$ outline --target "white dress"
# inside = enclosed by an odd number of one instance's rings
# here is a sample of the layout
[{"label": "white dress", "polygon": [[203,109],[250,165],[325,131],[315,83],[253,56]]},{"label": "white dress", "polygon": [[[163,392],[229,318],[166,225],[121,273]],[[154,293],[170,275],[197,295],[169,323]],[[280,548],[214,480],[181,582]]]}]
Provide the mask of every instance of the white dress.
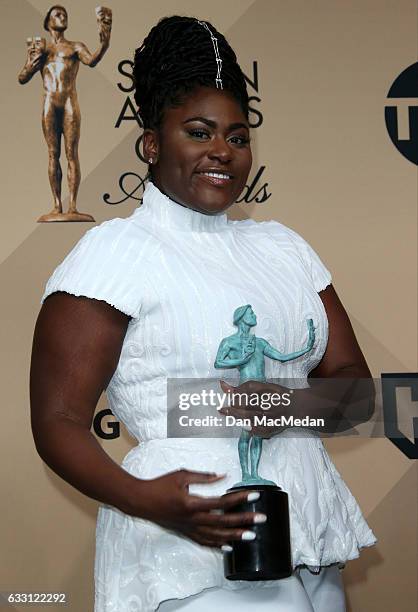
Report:
[{"label": "white dress", "polygon": [[[182,467],[192,470],[228,473],[225,479],[210,485],[192,485],[189,491],[204,495],[220,495],[241,478],[236,438],[167,438],[166,378],[230,378],[231,370],[216,370],[213,365],[220,340],[236,332],[231,318],[236,307],[251,303],[258,320],[253,331],[283,353],[295,352],[307,345],[307,318],[313,318],[316,336],[314,350],[285,364],[266,358],[266,378],[282,377],[306,381],[309,372],[320,362],[328,341],[328,321],[319,293],[331,282],[331,275],[312,248],[296,232],[277,222],[229,221],[225,214],[208,216],[173,202],[149,181],[141,204],[128,219],[112,219],[88,230],[48,280],[42,300],[57,290],[105,301],[131,316],[118,365],[106,391],[111,410],[139,442],[126,456],[121,466],[137,478],[150,479]],[[275,586],[278,581],[250,582],[225,580],[221,551],[199,545],[151,522],[129,516],[113,507],[101,505],[97,519],[95,573],[95,612],[155,611],[162,600],[189,597],[213,586],[232,590]],[[330,459],[320,438],[306,430],[302,437],[289,430],[264,441],[259,474],[278,483],[289,494],[293,567],[308,566],[312,571],[336,563],[342,564],[359,556],[359,550],[377,542],[356,501]]]}]

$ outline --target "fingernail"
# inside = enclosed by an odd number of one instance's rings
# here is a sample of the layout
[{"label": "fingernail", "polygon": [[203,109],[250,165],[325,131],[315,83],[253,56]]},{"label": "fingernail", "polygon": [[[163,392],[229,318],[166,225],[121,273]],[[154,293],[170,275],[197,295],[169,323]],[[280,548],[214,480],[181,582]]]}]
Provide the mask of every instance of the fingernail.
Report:
[{"label": "fingernail", "polygon": [[255,539],[256,538],[256,534],[252,531],[246,531],[242,533],[241,539],[245,541],[250,541]]},{"label": "fingernail", "polygon": [[255,514],[253,521],[256,525],[257,524],[265,523],[267,519],[267,516],[264,514],[259,513],[261,514]]},{"label": "fingernail", "polygon": [[222,545],[221,548],[222,552],[232,552],[233,549],[232,546],[228,545]]},{"label": "fingernail", "polygon": [[247,501],[250,502],[258,500],[260,497],[260,493],[258,492],[252,492],[247,495]]}]

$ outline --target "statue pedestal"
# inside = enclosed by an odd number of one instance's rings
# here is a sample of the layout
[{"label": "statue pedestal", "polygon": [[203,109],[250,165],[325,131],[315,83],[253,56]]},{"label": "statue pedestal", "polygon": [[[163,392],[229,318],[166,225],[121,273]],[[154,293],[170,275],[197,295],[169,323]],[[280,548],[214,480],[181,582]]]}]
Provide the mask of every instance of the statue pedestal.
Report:
[{"label": "statue pedestal", "polygon": [[82,213],[78,212],[68,213],[53,212],[47,213],[38,218],[37,223],[55,222],[96,222],[93,216],[87,213]]},{"label": "statue pedestal", "polygon": [[263,580],[274,580],[289,577],[293,571],[291,559],[289,513],[288,494],[276,485],[258,485],[254,484],[249,486],[234,486],[226,492],[230,493],[248,489],[248,492],[255,491],[260,492],[260,498],[253,502],[243,502],[232,507],[226,512],[256,512],[266,514],[268,520],[264,523],[247,527],[256,533],[256,539],[252,541],[237,541],[229,542],[233,550],[224,554],[224,575],[229,580],[246,580],[250,581]]}]

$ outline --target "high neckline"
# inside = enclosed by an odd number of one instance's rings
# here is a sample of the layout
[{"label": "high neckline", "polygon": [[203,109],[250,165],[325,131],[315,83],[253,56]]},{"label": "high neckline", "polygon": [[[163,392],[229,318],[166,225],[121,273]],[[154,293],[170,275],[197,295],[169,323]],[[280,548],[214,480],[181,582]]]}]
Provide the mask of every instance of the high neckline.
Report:
[{"label": "high neckline", "polygon": [[142,204],[136,211],[141,211],[152,218],[159,227],[170,229],[175,229],[181,231],[204,232],[218,232],[227,229],[228,225],[228,221],[226,213],[217,213],[213,215],[208,215],[179,204],[164,194],[150,181],[148,181],[143,194]]}]

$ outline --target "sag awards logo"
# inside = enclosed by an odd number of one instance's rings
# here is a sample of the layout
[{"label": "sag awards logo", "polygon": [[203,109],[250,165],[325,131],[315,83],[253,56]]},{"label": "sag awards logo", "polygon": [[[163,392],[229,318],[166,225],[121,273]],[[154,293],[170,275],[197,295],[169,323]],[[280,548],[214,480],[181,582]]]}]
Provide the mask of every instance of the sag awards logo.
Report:
[{"label": "sag awards logo", "polygon": [[418,165],[418,61],[400,73],[391,86],[387,95],[388,101],[385,107],[385,122],[388,133],[391,140],[399,152],[407,159],[416,165]]},{"label": "sag awards logo", "polygon": [[[120,91],[127,95],[115,124],[115,128],[119,128],[125,122],[136,122],[142,131],[143,126],[134,101],[129,94],[133,93],[134,87],[132,72],[133,64],[132,60],[122,60],[118,66],[118,72],[123,78],[123,82],[118,82],[117,86]],[[129,199],[140,201],[145,187],[145,179],[135,172],[125,172],[119,178],[118,185],[121,193],[114,200],[109,193],[104,193],[103,198],[106,203],[114,205],[122,203]],[[262,102],[259,93],[258,61],[253,61],[251,77],[244,75],[249,92],[249,122],[251,128],[259,128],[263,122],[263,116],[258,106]],[[245,188],[242,196],[238,199],[236,203],[249,203],[253,202],[262,203],[269,199],[271,195],[268,191],[268,183],[263,181],[264,165],[261,165],[256,171],[250,182]],[[141,153],[142,132],[135,142],[134,149],[137,158],[145,164],[148,164]]]}]

